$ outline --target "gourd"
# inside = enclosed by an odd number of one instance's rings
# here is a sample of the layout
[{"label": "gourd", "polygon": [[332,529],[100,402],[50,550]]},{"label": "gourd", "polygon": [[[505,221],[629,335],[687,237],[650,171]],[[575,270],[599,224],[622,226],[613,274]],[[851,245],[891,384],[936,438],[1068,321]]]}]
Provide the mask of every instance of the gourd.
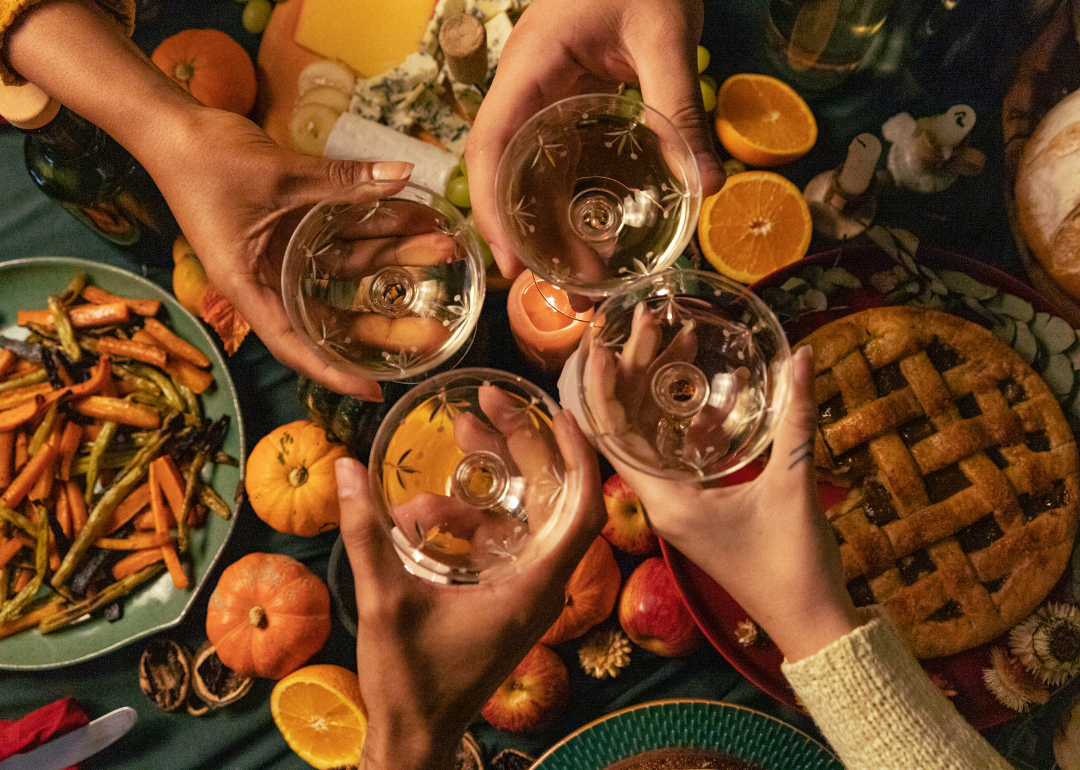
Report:
[{"label": "gourd", "polygon": [[330,442],[323,428],[307,420],[298,420],[276,428],[261,439],[248,457],[245,486],[253,509],[260,518],[277,531],[304,536],[313,536],[337,527],[340,519],[334,465],[337,459],[347,456],[346,447]]},{"label": "gourd", "polygon": [[309,420],[325,429],[332,438],[345,446],[349,454],[366,462],[373,441],[380,424],[398,398],[408,390],[408,386],[393,382],[382,382],[383,402],[362,401],[351,396],[339,394],[301,374],[298,380],[298,397],[301,407],[306,410]]},{"label": "gourd", "polygon": [[206,106],[229,111],[246,116],[254,106],[257,88],[257,81],[253,62],[242,46],[226,33],[215,29],[186,29],[167,38],[153,51],[151,59],[164,72]]},{"label": "gourd", "polygon": [[206,621],[206,633],[221,662],[240,676],[256,676],[279,679],[299,668],[323,646],[330,633],[330,601],[328,589],[321,579],[296,560],[281,554],[255,552],[246,555],[224,570],[209,600]]},{"label": "gourd", "polygon": [[608,617],[614,608],[621,586],[621,573],[610,544],[602,537],[597,537],[588,549],[569,579],[565,591],[565,603],[561,614],[540,640],[543,644],[554,645],[579,637]]}]

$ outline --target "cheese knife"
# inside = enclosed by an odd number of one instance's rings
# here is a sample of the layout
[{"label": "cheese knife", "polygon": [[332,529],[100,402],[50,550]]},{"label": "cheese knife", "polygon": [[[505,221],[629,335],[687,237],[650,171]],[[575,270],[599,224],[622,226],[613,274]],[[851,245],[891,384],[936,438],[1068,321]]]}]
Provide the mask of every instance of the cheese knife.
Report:
[{"label": "cheese knife", "polygon": [[137,720],[137,713],[131,706],[125,706],[112,711],[80,728],[53,739],[28,752],[14,755],[0,762],[0,770],[62,770],[100,751],[127,733]]}]

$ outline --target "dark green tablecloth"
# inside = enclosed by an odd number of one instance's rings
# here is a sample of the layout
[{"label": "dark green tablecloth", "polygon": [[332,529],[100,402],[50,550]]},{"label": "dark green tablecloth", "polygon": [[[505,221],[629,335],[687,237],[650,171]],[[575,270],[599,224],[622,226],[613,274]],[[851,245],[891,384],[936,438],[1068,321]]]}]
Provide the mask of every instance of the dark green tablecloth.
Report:
[{"label": "dark green tablecloth", "polygon": [[[928,243],[979,258],[1019,275],[1022,269],[1005,218],[999,105],[1016,52],[1035,27],[1019,24],[1019,12],[991,2],[972,21],[974,41],[960,49],[962,56],[915,78],[912,68],[870,74],[841,91],[810,99],[822,131],[814,152],[782,171],[800,186],[817,173],[841,163],[851,138],[864,130],[879,134],[882,120],[903,109],[918,117],[939,113],[958,103],[971,105],[979,116],[971,142],[989,155],[985,173],[930,197],[894,191],[882,201],[881,223],[909,228]],[[138,689],[135,664],[144,644],[138,643],[86,663],[49,672],[0,672],[0,719],[14,719],[58,697],[74,695],[94,717],[124,704],[136,707],[140,719],[129,735],[85,764],[94,768],[306,768],[286,746],[269,716],[270,681],[260,679],[245,700],[201,717],[158,712]],[[621,707],[659,698],[688,697],[724,700],[762,710],[812,733],[814,727],[804,715],[772,700],[744,679],[708,644],[686,659],[664,659],[636,647],[631,664],[618,679],[600,682],[586,678],[578,666],[572,643],[563,649],[572,674],[573,696],[566,714],[544,734],[526,739],[501,734],[482,723],[473,726],[489,759],[498,749],[513,747],[535,756],[564,735],[591,720]],[[11,129],[0,131],[0,260],[39,255],[79,256],[126,267],[169,287],[168,254],[159,266],[146,270],[100,240],[32,186],[22,164],[22,136]],[[249,338],[228,364],[241,398],[248,448],[273,427],[302,416],[294,396],[295,376],[276,362],[257,339]],[[719,81],[732,72],[767,70],[759,53],[758,22],[764,3],[708,2],[704,44],[714,53],[709,72]],[[241,4],[222,0],[167,0],[162,14],[139,25],[135,39],[148,52],[166,35],[189,26],[225,28],[254,55],[259,41],[240,27]],[[245,504],[211,585],[222,567],[249,551],[281,552],[298,558],[323,576],[335,534],[308,539],[281,535],[267,528]],[[488,300],[472,359],[520,371],[550,389],[554,382],[527,367],[509,341],[503,295],[493,293]],[[1000,747],[1016,747],[1014,757],[1050,768],[1049,730],[1060,704],[1043,711],[1035,721],[1003,726],[990,735]],[[355,667],[351,636],[336,622],[329,642],[313,660]],[[193,649],[204,639],[206,589],[190,614],[173,633]],[[833,245],[815,241],[812,251]]]}]

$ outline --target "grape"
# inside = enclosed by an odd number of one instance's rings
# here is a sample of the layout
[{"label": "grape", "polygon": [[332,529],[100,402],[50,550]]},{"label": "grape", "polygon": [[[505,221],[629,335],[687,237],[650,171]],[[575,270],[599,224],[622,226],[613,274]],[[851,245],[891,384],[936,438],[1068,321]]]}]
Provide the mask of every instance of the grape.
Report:
[{"label": "grape", "polygon": [[697,49],[697,68],[699,73],[702,73],[707,68],[710,61],[710,52],[704,47],[698,44]]},{"label": "grape", "polygon": [[709,84],[712,89],[716,91],[718,87],[716,80],[711,76],[706,74],[702,74],[699,78],[701,82]]},{"label": "grape", "polygon": [[467,179],[468,177],[468,171],[465,157],[466,156],[462,155],[455,173],[458,173]]},{"label": "grape", "polygon": [[245,3],[242,16],[242,22],[244,27],[248,32],[255,33],[261,33],[267,25],[272,11],[272,5],[270,0],[247,0]]},{"label": "grape", "polygon": [[642,102],[643,98],[641,93],[639,89],[635,88],[626,88],[623,93],[624,97],[633,101]]},{"label": "grape", "polygon": [[714,88],[704,81],[702,80],[700,84],[704,107],[706,113],[712,112],[716,105],[717,96]]},{"label": "grape", "polygon": [[471,207],[471,201],[469,193],[468,180],[464,175],[453,175],[448,181],[446,187],[446,198],[454,205],[463,209]]}]

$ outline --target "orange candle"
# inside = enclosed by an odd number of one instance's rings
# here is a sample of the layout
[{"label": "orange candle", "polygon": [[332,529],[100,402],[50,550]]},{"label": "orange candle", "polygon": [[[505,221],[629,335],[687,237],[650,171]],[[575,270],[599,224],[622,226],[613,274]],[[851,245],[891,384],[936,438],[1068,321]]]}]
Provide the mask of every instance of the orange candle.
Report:
[{"label": "orange candle", "polygon": [[578,345],[580,339],[593,315],[593,308],[578,314],[572,309],[566,292],[533,275],[531,271],[525,270],[516,279],[509,290],[507,305],[510,326],[517,345],[529,360],[548,373],[558,373]]}]

